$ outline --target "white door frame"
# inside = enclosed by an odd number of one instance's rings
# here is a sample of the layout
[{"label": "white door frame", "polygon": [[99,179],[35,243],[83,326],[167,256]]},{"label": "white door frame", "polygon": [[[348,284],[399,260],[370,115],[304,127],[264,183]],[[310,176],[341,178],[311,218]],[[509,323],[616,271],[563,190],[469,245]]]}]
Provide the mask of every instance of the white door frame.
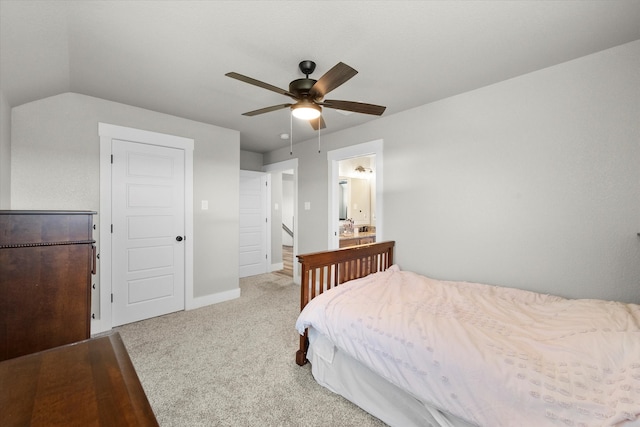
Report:
[{"label": "white door frame", "polygon": [[[300,284],[301,282],[298,262],[296,262],[295,257],[298,253],[298,239],[300,234],[298,224],[298,158],[288,160],[266,165],[262,168],[264,172],[276,172],[290,170],[294,170],[293,184],[294,188],[293,191],[294,221],[293,225],[294,227],[293,250],[294,261],[293,262],[293,277],[294,283]],[[271,242],[268,242],[269,248],[271,247]]]},{"label": "white door frame", "polygon": [[339,248],[339,221],[338,216],[334,213],[338,212],[338,198],[337,183],[339,176],[339,161],[351,158],[369,155],[375,155],[376,185],[376,242],[383,241],[383,143],[382,139],[369,142],[358,144],[327,152],[328,164],[328,194],[329,198],[328,205],[328,250]]},{"label": "white door frame", "polygon": [[192,139],[103,123],[98,123],[98,132],[100,139],[100,231],[99,248],[100,260],[99,265],[99,313],[91,322],[91,333],[94,334],[112,330],[111,300],[112,286],[111,232],[112,216],[111,211],[112,199],[111,195],[112,189],[111,156],[112,138],[137,143],[154,145],[185,150],[185,229],[186,237],[185,242],[185,309],[195,308],[193,293],[193,162],[194,139]]}]

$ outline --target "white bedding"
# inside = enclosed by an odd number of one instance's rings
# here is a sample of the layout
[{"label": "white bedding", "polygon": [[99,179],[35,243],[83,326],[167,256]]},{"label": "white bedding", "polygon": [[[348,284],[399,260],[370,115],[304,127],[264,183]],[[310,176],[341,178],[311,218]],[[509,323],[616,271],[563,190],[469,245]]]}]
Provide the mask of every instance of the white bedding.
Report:
[{"label": "white bedding", "polygon": [[346,283],[322,294],[309,302],[298,318],[296,328],[301,333],[310,326],[331,339],[336,346],[387,380],[424,402],[479,426],[640,426],[640,305],[596,300],[571,300],[519,290],[472,283],[436,281],[393,266],[388,270]]},{"label": "white bedding", "polygon": [[387,381],[342,351],[336,348],[328,338],[320,334],[311,327],[308,331],[309,344],[307,357],[311,365],[311,370],[314,378],[319,384],[344,397],[392,427],[475,427],[474,425],[437,409],[417,399],[403,390]]}]

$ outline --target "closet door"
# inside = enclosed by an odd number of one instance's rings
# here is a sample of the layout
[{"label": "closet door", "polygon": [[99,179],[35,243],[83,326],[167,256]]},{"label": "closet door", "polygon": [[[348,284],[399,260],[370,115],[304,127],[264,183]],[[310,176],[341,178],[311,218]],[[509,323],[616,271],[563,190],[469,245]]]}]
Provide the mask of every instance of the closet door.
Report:
[{"label": "closet door", "polygon": [[185,234],[185,184],[184,150],[129,141],[113,140],[112,145],[113,160],[112,169],[112,293],[112,305],[113,327],[185,309],[185,238],[194,238]]}]

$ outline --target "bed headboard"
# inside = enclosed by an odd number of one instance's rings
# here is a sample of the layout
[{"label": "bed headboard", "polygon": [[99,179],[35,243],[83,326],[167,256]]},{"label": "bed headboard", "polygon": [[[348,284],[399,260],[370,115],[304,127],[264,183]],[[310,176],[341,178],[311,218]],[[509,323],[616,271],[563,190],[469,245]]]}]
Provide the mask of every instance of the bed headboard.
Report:
[{"label": "bed headboard", "polygon": [[[301,265],[301,305],[301,311],[311,299],[327,290],[347,281],[363,277],[373,273],[386,270],[393,264],[393,252],[396,241],[387,241],[383,242],[368,244],[327,251],[298,255],[298,261]],[[300,365],[306,364],[306,355],[307,343],[306,334],[300,338],[300,348],[296,355],[296,362]]]}]

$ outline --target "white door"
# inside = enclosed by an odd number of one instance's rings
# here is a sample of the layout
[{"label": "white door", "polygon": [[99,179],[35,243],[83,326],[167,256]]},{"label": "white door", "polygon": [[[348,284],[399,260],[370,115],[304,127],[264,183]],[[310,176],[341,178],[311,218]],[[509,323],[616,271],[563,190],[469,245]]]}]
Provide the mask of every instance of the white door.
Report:
[{"label": "white door", "polygon": [[113,159],[112,170],[112,325],[116,326],[177,311],[184,309],[185,248],[184,241],[185,235],[184,150],[118,140],[113,139],[112,148]]},{"label": "white door", "polygon": [[263,173],[246,171],[240,171],[240,210],[239,221],[240,225],[239,248],[239,277],[245,277],[268,272],[267,231],[268,224],[267,211],[267,175]]}]

